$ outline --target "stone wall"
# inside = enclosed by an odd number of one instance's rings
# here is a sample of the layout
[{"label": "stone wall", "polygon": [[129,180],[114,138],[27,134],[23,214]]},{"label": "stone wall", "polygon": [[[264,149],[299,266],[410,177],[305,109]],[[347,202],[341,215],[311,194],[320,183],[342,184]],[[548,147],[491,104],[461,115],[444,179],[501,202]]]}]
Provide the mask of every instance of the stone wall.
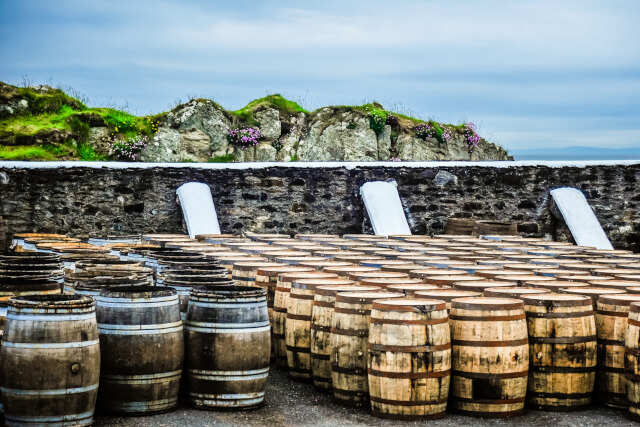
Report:
[{"label": "stone wall", "polygon": [[240,164],[173,167],[142,167],[138,164],[123,165],[113,168],[88,163],[65,167],[42,164],[36,169],[33,164],[0,162],[0,214],[8,224],[9,232],[57,232],[75,235],[97,235],[158,232],[174,233],[183,230],[180,208],[176,203],[175,189],[185,182],[200,181],[210,185],[223,233],[241,233],[245,231],[291,233],[359,233],[368,226],[358,187],[368,180],[395,180],[413,234],[442,234],[448,217],[468,217],[518,222],[520,231],[528,236],[545,236],[559,240],[569,239],[566,227],[550,213],[549,190],[561,186],[573,186],[583,191],[615,247],[640,251],[640,164],[632,162],[624,164],[582,164],[562,167],[553,164],[529,165],[518,162],[500,164],[466,163],[427,163],[385,166],[378,164],[338,164],[312,168],[308,165],[272,164],[244,168]]}]

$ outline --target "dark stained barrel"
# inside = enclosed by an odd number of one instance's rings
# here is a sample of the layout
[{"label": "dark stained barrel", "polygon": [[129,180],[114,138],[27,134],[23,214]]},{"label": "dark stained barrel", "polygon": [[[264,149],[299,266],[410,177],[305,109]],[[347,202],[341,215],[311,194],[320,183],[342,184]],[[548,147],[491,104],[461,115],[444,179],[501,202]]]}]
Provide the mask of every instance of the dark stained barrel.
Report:
[{"label": "dark stained barrel", "polygon": [[270,330],[267,306],[266,290],[262,288],[233,286],[217,286],[215,287],[197,287],[192,290],[187,315],[186,373],[187,379],[188,399],[191,406],[200,409],[248,409],[263,405],[270,360]]},{"label": "dark stained barrel", "polygon": [[90,297],[75,295],[37,295],[11,298],[0,356],[1,388],[5,412],[6,425],[86,426],[92,424],[98,388],[100,369],[100,352],[94,302]]},{"label": "dark stained barrel", "polygon": [[102,289],[96,301],[96,307],[101,353],[101,364],[100,387],[98,406],[107,412],[137,414],[145,414],[163,412],[176,409],[184,355],[183,327],[180,317],[178,295],[174,289],[164,287],[142,286],[123,286]]}]

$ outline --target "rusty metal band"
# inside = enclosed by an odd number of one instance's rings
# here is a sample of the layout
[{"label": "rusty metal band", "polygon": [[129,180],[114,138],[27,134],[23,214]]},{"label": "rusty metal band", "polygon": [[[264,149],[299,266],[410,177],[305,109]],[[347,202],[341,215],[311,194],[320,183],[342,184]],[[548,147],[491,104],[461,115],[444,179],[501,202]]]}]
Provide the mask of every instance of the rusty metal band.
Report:
[{"label": "rusty metal band", "polygon": [[290,294],[290,298],[294,299],[309,300],[314,300],[314,295],[303,294],[299,294],[291,292]]},{"label": "rusty metal band", "polygon": [[312,359],[323,360],[330,360],[330,355],[328,354],[320,354],[311,352],[311,357]]},{"label": "rusty metal band", "polygon": [[329,326],[323,326],[312,323],[310,327],[310,329],[319,331],[324,332],[331,332],[331,327]]},{"label": "rusty metal band", "polygon": [[613,340],[609,339],[597,338],[597,342],[600,347],[600,345],[607,346],[620,346],[624,347],[625,345],[625,341],[623,340]]},{"label": "rusty metal band", "polygon": [[598,371],[601,372],[611,373],[618,374],[625,374],[625,368],[623,367],[616,367],[602,366],[598,366]]},{"label": "rusty metal band", "polygon": [[316,306],[324,307],[328,308],[332,308],[334,307],[334,303],[330,302],[320,301],[314,300],[313,305]]},{"label": "rusty metal band", "polygon": [[453,308],[457,308],[461,309],[478,311],[497,310],[523,310],[524,304],[523,302],[514,303],[506,304],[497,304],[489,306],[484,304],[470,303],[464,303],[459,301],[455,301],[452,305]]},{"label": "rusty metal band", "polygon": [[[523,414],[525,409],[521,409],[510,411],[505,411],[501,412],[495,411],[496,412],[477,411],[467,410],[459,408],[453,408],[454,411],[459,413],[481,418],[507,418]],[[455,404],[455,398],[451,399]]]},{"label": "rusty metal band", "polygon": [[334,313],[352,314],[361,315],[365,315],[369,316],[371,314],[371,310],[366,310],[350,309],[338,307],[334,307]]},{"label": "rusty metal band", "polygon": [[287,319],[296,320],[307,321],[311,321],[311,316],[309,315],[301,315],[289,313],[287,313],[286,316]]},{"label": "rusty metal band", "polygon": [[578,399],[591,398],[593,394],[592,392],[586,393],[553,393],[537,392],[527,391],[528,397],[547,398],[556,399]]},{"label": "rusty metal band", "polygon": [[[352,396],[361,397],[368,400],[369,396],[368,392],[357,390],[350,390],[340,389],[335,387],[333,388],[334,392],[334,393],[341,394],[347,396]],[[343,400],[337,397],[336,397],[337,399],[341,400]]]},{"label": "rusty metal band", "polygon": [[[384,306],[376,304],[375,305],[374,309],[382,311],[395,311],[412,312],[416,310],[416,306],[398,305],[392,305],[384,304]],[[435,304],[423,305],[420,307],[429,307],[424,311],[440,311],[446,309],[446,303],[442,303],[440,304]]]},{"label": "rusty metal band", "polygon": [[585,373],[591,373],[597,370],[597,366],[587,367],[565,367],[543,366],[537,366],[530,364],[529,369],[531,372],[538,373],[564,373],[568,374]]},{"label": "rusty metal band", "polygon": [[367,377],[367,371],[366,367],[364,368],[345,368],[338,366],[334,363],[331,364],[332,372],[352,375],[363,376]]},{"label": "rusty metal band", "polygon": [[368,337],[369,329],[347,330],[339,329],[335,328],[331,328],[331,332],[332,334],[348,336],[364,337]]},{"label": "rusty metal band", "polygon": [[442,351],[451,349],[451,343],[448,343],[439,345],[411,346],[395,346],[389,345],[375,344],[369,343],[368,346],[369,350],[374,351],[386,352],[409,353],[425,353],[438,351]]},{"label": "rusty metal band", "polygon": [[449,376],[452,371],[448,370],[437,372],[421,372],[417,373],[411,372],[393,372],[381,371],[373,369],[369,369],[368,374],[372,376],[388,378],[405,379],[412,379],[435,378],[439,378]]},{"label": "rusty metal band", "polygon": [[570,344],[579,343],[596,342],[597,338],[594,334],[589,336],[567,337],[535,337],[529,336],[529,344]]},{"label": "rusty metal band", "polygon": [[393,414],[382,412],[372,408],[372,414],[376,417],[384,419],[389,419],[403,421],[411,421],[432,420],[441,419],[446,416],[446,411],[436,413],[432,414],[418,415],[411,415]]},{"label": "rusty metal band", "polygon": [[640,356],[640,349],[637,349],[625,347],[625,352],[626,354],[630,354],[636,356]]},{"label": "rusty metal band", "polygon": [[525,400],[525,396],[517,398],[509,399],[484,399],[468,398],[456,396],[452,399],[458,402],[462,403],[485,404],[512,404],[523,403]]},{"label": "rusty metal band", "polygon": [[628,320],[628,324],[634,326],[640,326],[640,321],[633,319],[629,318]]},{"label": "rusty metal band", "polygon": [[310,347],[302,347],[292,346],[286,345],[286,350],[289,351],[296,353],[310,353]]},{"label": "rusty metal band", "polygon": [[594,311],[582,311],[584,312],[564,313],[546,313],[530,312],[526,312],[526,318],[539,318],[552,319],[557,318],[562,319],[567,318],[571,318],[588,317],[594,315]]},{"label": "rusty metal band", "polygon": [[452,320],[471,321],[491,321],[489,322],[498,321],[508,321],[523,320],[527,318],[524,313],[516,315],[508,316],[464,316],[454,315],[450,314],[449,318]]},{"label": "rusty metal band", "polygon": [[414,320],[405,320],[389,319],[385,319],[371,318],[370,322],[373,324],[380,324],[403,325],[427,325],[446,324],[450,320],[446,317],[445,318],[439,319]]},{"label": "rusty metal band", "polygon": [[451,370],[451,375],[455,377],[460,377],[470,379],[501,379],[520,378],[528,376],[528,370],[518,372],[498,373],[480,373]]},{"label": "rusty metal band", "polygon": [[274,304],[273,311],[281,313],[285,313],[287,312],[287,308],[285,307],[275,306]]},{"label": "rusty metal band", "polygon": [[236,281],[255,282],[256,279],[252,277],[246,277],[236,276],[232,275],[232,279]]},{"label": "rusty metal band", "polygon": [[276,285],[275,290],[277,292],[282,292],[288,294],[290,293],[290,289],[289,287],[283,288],[285,287],[280,287]]},{"label": "rusty metal band", "polygon": [[415,406],[434,405],[446,403],[448,399],[447,397],[442,398],[433,400],[413,401],[401,401],[397,400],[385,399],[370,395],[369,397],[371,402],[391,405],[402,406]]},{"label": "rusty metal band", "polygon": [[598,309],[596,312],[597,314],[605,316],[620,317],[622,317],[627,318],[628,316],[628,312],[627,312],[607,311]]},{"label": "rusty metal band", "polygon": [[481,347],[506,347],[513,346],[528,345],[528,338],[524,338],[516,340],[496,341],[480,341],[458,340],[452,340],[451,343],[458,346]]}]

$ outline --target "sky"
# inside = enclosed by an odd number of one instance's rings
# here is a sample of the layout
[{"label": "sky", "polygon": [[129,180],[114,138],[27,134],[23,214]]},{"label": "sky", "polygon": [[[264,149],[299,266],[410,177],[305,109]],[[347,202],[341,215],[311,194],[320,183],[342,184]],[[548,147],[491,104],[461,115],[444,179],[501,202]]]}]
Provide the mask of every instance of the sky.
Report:
[{"label": "sky", "polygon": [[138,115],[162,112],[194,96],[212,99],[231,111],[267,94],[279,93],[311,110],[328,105],[355,105],[375,100],[400,113],[456,124],[473,120],[484,137],[510,150],[550,149],[574,146],[609,148],[640,148],[640,0],[498,1],[494,0],[386,1],[242,1],[183,0],[179,1],[61,0],[0,0],[0,80],[17,85],[27,82],[73,88],[89,99],[89,105],[125,108]]}]

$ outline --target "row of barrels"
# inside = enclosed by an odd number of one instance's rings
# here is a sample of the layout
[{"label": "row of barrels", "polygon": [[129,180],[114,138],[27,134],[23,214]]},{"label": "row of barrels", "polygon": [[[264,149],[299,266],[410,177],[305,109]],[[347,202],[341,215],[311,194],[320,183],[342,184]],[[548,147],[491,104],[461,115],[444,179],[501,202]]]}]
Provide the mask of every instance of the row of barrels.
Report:
[{"label": "row of barrels", "polygon": [[270,334],[265,290],[233,286],[205,286],[192,289],[183,331],[178,293],[170,287],[140,285],[103,288],[97,297],[82,295],[36,295],[11,298],[0,354],[0,383],[7,425],[29,425],[55,424],[92,425],[95,403],[107,413],[144,414],[169,411],[177,407],[181,380],[184,371],[183,386],[190,404],[198,409],[251,408],[262,404],[269,367]]}]

